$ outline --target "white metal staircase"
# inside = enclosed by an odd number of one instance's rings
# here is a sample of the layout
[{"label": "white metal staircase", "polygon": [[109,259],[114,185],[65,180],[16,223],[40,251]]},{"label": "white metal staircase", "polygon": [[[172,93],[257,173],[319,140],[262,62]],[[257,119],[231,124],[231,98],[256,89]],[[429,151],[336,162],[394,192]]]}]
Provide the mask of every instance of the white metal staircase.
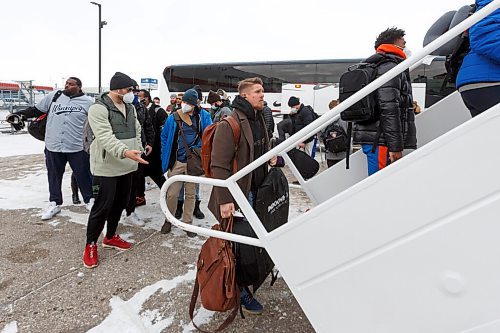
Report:
[{"label": "white metal staircase", "polygon": [[[299,132],[225,181],[188,176],[176,176],[168,179],[161,190],[161,207],[168,219],[178,227],[204,235],[265,247],[316,331],[321,332],[439,333],[452,332],[500,332],[500,186],[500,154],[494,150],[500,140],[500,104],[470,120],[458,94],[452,95],[417,117],[419,149],[367,178],[365,160],[361,154],[353,154],[350,171],[341,163],[303,184],[304,188],[316,205],[313,209],[268,234],[235,182],[276,155],[291,149],[305,138],[327,126],[342,111],[455,36],[500,7],[500,0],[494,0],[486,7],[466,20]],[[168,211],[165,201],[166,189],[175,181],[187,181],[228,187],[257,235],[256,239],[220,232],[182,223]]]}]

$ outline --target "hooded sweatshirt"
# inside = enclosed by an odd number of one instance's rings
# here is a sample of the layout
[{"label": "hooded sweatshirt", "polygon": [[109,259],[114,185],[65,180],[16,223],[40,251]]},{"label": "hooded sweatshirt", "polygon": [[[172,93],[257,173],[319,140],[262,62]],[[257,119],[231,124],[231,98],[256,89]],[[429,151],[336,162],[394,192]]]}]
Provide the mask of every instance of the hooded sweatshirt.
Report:
[{"label": "hooded sweatshirt", "polygon": [[[266,141],[267,132],[262,115],[262,110],[255,110],[247,100],[238,95],[235,98],[233,102],[232,107],[241,111],[247,116],[252,132],[254,143],[254,153],[253,160],[255,160],[268,151],[268,147],[266,147]],[[252,176],[251,191],[253,192],[258,189],[264,180],[268,172],[267,166],[266,162],[253,171]]]}]

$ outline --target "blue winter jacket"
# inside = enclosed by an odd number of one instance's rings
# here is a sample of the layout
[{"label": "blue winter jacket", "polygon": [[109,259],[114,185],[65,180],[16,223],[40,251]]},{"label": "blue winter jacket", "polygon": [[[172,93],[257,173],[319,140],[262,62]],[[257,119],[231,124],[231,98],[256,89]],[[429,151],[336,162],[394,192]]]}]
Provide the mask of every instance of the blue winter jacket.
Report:
[{"label": "blue winter jacket", "polygon": [[[470,38],[470,51],[465,57],[457,77],[456,88],[473,83],[500,82],[500,9],[497,9],[491,14],[470,28],[469,32]],[[480,10],[493,0],[476,0],[477,10]]]},{"label": "blue winter jacket", "polygon": [[[174,119],[174,113],[172,113],[167,119],[161,133],[161,149],[162,169],[164,173],[168,170],[172,168],[175,163],[177,157],[178,129],[177,123]],[[200,117],[199,124],[201,131],[202,134],[207,127],[212,124],[212,120],[210,114],[206,111],[204,109],[200,109],[199,113]],[[193,147],[201,148],[201,137]]]}]

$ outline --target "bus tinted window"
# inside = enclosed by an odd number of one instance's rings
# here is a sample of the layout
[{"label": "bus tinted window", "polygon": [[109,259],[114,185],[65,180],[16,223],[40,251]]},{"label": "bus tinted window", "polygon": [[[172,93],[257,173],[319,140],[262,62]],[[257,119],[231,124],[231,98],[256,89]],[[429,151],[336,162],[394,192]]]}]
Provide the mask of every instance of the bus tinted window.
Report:
[{"label": "bus tinted window", "polygon": [[[221,88],[230,93],[237,92],[238,82],[246,78],[259,77],[263,80],[264,88],[267,93],[282,93],[282,84],[293,83],[311,84],[322,83],[338,83],[341,75],[351,66],[362,61],[362,59],[339,59],[335,60],[289,61],[258,63],[236,63],[218,64],[184,65],[173,66],[165,68],[164,75],[169,91],[174,92],[184,91],[199,84],[203,91],[216,90]],[[448,84],[442,85],[445,81],[446,71],[443,57],[437,57],[428,65],[422,65],[411,72],[412,82],[426,83],[426,108],[449,94],[455,90],[454,85]]]}]

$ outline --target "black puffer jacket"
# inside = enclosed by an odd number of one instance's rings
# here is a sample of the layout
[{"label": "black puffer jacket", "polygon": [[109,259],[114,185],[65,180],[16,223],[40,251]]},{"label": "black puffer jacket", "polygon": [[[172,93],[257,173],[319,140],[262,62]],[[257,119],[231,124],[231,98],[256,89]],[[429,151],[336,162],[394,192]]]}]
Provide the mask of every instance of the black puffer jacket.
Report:
[{"label": "black puffer jacket", "polygon": [[155,129],[154,131],[152,120],[147,109],[143,103],[139,103],[135,106],[137,114],[137,118],[142,128],[141,135],[141,139],[143,146],[149,145],[153,147],[155,139]]},{"label": "black puffer jacket", "polygon": [[[295,115],[289,115],[292,121],[293,127],[293,131],[292,135],[296,133],[314,121],[316,117],[313,110],[311,106],[306,106],[303,104],[301,104],[298,111]],[[306,139],[303,143],[309,143],[315,138],[313,136]]]},{"label": "black puffer jacket", "polygon": [[[377,144],[387,146],[390,152],[399,152],[406,148],[413,149],[417,148],[416,129],[414,121],[415,119],[412,107],[412,91],[409,71],[407,70],[384,84],[383,86],[376,90],[375,95],[377,103],[378,120],[368,124],[354,124],[353,143],[358,144],[373,144],[376,138],[379,125],[381,129],[381,133]],[[379,63],[377,77],[381,76],[404,60],[394,54],[386,53],[377,53],[365,60],[366,63]]]}]

